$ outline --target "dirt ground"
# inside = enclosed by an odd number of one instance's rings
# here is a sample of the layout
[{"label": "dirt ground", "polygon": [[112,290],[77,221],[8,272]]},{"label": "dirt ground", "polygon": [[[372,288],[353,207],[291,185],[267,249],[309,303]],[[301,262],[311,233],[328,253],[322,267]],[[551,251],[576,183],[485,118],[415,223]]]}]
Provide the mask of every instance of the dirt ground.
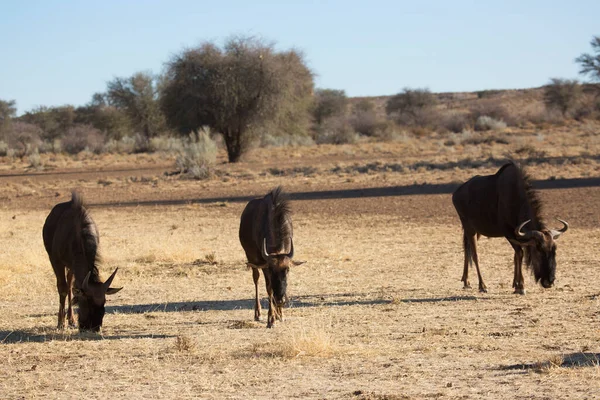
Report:
[{"label": "dirt ground", "polygon": [[[0,169],[0,288],[0,398],[16,399],[47,398],[286,398],[397,399],[452,398],[543,399],[600,397],[600,193],[599,136],[582,128],[572,138],[535,132],[514,135],[507,147],[454,145],[450,152],[444,138],[423,147],[414,141],[285,149],[255,150],[237,165],[219,164],[214,177],[202,182],[172,176],[173,160],[168,155],[102,156],[77,159],[54,157],[46,159],[44,171],[32,171],[24,161],[5,162]],[[488,294],[462,289],[461,229],[449,198],[456,184],[473,175],[496,172],[506,153],[536,143],[523,157],[540,191],[549,224],[555,216],[568,220],[571,228],[559,239],[557,277],[554,288],[544,289],[527,274],[525,296],[512,294],[512,249],[504,239],[480,239],[479,254]],[[53,204],[67,200],[73,187],[83,193],[100,231],[104,278],[119,266],[114,285],[125,289],[108,299],[102,334],[79,334],[76,329],[56,330],[58,299],[54,277],[40,237],[43,222]],[[253,322],[253,283],[237,235],[239,216],[247,201],[282,183],[293,199],[296,258],[307,262],[290,273],[285,321],[268,330],[265,322]],[[261,293],[266,307],[264,284],[261,277]],[[476,288],[477,276],[471,271],[471,281]]]}]

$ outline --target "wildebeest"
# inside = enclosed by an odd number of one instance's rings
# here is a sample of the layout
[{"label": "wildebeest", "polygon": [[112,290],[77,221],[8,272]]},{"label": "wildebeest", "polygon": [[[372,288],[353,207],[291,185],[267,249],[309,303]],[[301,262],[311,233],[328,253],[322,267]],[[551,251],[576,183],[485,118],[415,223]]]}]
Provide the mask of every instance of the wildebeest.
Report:
[{"label": "wildebeest", "polygon": [[255,291],[255,304],[254,308],[255,320],[260,320],[261,309],[258,292],[259,269],[262,269],[265,280],[269,301],[267,328],[272,327],[276,319],[283,320],[282,307],[286,298],[287,281],[290,265],[299,265],[303,263],[292,260],[294,254],[293,231],[289,201],[283,192],[281,187],[277,187],[261,198],[254,199],[249,202],[242,213],[240,224],[239,238],[248,260],[247,266],[252,268]]},{"label": "wildebeest", "polygon": [[528,177],[520,167],[511,161],[500,168],[496,174],[487,176],[475,176],[463,184],[453,193],[452,200],[461,221],[463,230],[464,268],[462,279],[465,288],[470,288],[468,277],[468,266],[474,262],[477,270],[480,292],[488,292],[480,272],[477,253],[475,236],[504,237],[509,241],[514,250],[514,272],[513,287],[516,293],[525,294],[522,264],[524,255],[526,265],[532,269],[536,282],[540,282],[545,289],[551,287],[555,281],[556,259],[556,239],[569,228],[567,222],[558,219],[564,226],[559,230],[548,229],[542,220],[541,213],[542,204]]},{"label": "wildebeest", "polygon": [[63,329],[65,317],[65,300],[68,295],[68,305],[67,318],[70,326],[75,326],[72,307],[74,293],[79,308],[78,312],[79,330],[99,331],[102,325],[103,317],[105,313],[105,296],[116,293],[123,288],[111,288],[110,286],[117,272],[118,268],[114,271],[107,281],[103,283],[99,276],[98,266],[100,259],[98,252],[99,236],[97,227],[85,208],[82,197],[74,191],[70,201],[57,204],[51,211],[47,218],[43,227],[43,242],[56,276],[60,302],[58,317],[58,328]]}]

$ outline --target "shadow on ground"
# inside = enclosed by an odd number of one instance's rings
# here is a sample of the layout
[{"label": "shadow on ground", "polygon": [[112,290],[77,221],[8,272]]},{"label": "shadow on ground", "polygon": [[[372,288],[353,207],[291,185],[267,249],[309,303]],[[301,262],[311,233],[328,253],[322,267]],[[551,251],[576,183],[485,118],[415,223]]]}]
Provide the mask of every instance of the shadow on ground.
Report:
[{"label": "shadow on ground", "polygon": [[124,334],[106,335],[88,332],[81,333],[74,329],[67,329],[63,331],[49,328],[45,329],[36,328],[28,330],[0,331],[0,345],[27,342],[36,342],[40,343],[54,341],[86,341],[128,339],[147,339],[152,338],[157,339],[171,337],[175,337],[170,335],[136,334]]},{"label": "shadow on ground", "polygon": [[[319,191],[299,192],[289,193],[289,198],[294,201],[344,199],[397,196],[418,195],[451,194],[458,187],[460,183],[445,183],[443,184],[416,184],[400,186],[381,187],[357,189],[350,189]],[[113,202],[91,203],[90,207],[121,207],[199,204],[221,203],[225,202],[236,203],[244,203],[253,199],[257,195],[247,195],[243,196],[231,196],[167,200],[157,200],[122,202]],[[537,189],[560,189],[590,187],[600,186],[600,177],[589,178],[553,179],[533,182],[533,186]]]},{"label": "shadow on ground", "polygon": [[574,353],[562,355],[562,357],[558,356],[556,360],[543,361],[532,363],[521,363],[504,366],[500,366],[499,370],[510,371],[519,371],[526,372],[530,370],[539,371],[552,367],[569,368],[594,367],[600,367],[600,353],[582,352]]},{"label": "shadow on ground", "polygon": [[[401,303],[427,303],[469,301],[477,301],[482,298],[474,296],[454,296],[430,298],[417,298],[395,299],[376,297],[367,294],[353,293],[344,293],[341,294],[296,296],[290,298],[286,306],[290,308],[352,306],[369,306]],[[105,312],[115,314],[140,314],[156,312],[215,311],[252,310],[254,306],[254,299],[235,299],[233,300],[215,300],[180,302],[123,305],[107,306]],[[268,308],[268,302],[266,298],[261,298],[261,304],[262,308]]]}]

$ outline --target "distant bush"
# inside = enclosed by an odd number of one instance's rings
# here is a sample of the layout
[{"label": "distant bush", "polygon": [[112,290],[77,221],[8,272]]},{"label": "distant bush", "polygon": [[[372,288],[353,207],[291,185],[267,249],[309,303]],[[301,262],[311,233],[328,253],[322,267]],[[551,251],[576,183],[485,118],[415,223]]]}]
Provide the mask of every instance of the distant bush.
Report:
[{"label": "distant bush", "polygon": [[470,109],[470,119],[475,123],[482,116],[490,117],[494,119],[504,121],[508,125],[513,126],[518,125],[519,121],[518,116],[513,115],[497,100],[483,100],[479,102]]},{"label": "distant bush", "polygon": [[287,134],[275,135],[268,133],[266,133],[261,136],[260,143],[260,147],[280,147],[289,146],[293,147],[300,146],[310,146],[315,144],[314,140],[310,136],[302,135],[291,135]]},{"label": "distant bush", "polygon": [[480,131],[494,130],[497,131],[505,129],[507,125],[504,121],[498,120],[488,116],[480,116],[477,120],[475,124],[475,130]]},{"label": "distant bush", "polygon": [[324,89],[318,89],[315,91],[314,106],[312,112],[315,121],[317,125],[321,125],[326,120],[333,117],[345,115],[348,103],[348,99],[344,90]]},{"label": "distant bush", "polygon": [[38,126],[29,123],[17,121],[12,121],[9,127],[3,131],[4,141],[8,144],[9,149],[13,150],[15,156],[20,157],[30,154],[42,143],[41,139],[42,131]]},{"label": "distant bush", "polygon": [[358,140],[358,135],[352,128],[348,120],[343,116],[326,119],[322,124],[317,127],[316,136],[315,140],[317,144],[343,144],[356,143]]},{"label": "distant bush", "polygon": [[553,78],[549,84],[544,87],[544,103],[549,110],[557,110],[561,112],[563,117],[565,117],[574,110],[581,98],[582,94],[582,88],[576,80]]},{"label": "distant bush", "polygon": [[464,131],[470,127],[470,122],[467,117],[467,116],[461,113],[453,112],[439,116],[439,129],[444,130],[455,133],[459,133]]},{"label": "distant bush", "polygon": [[476,93],[478,98],[480,99],[487,98],[495,97],[496,96],[502,92],[501,90],[484,90],[475,92]]},{"label": "distant bush", "polygon": [[4,141],[0,141],[0,156],[5,156],[8,154],[9,148],[8,144],[5,142]]},{"label": "distant bush", "polygon": [[177,167],[182,174],[195,179],[205,179],[211,176],[214,165],[216,161],[217,147],[215,143],[210,137],[208,132],[204,130],[197,134],[192,133],[184,143],[183,151],[177,156],[176,163]]},{"label": "distant bush", "polygon": [[185,140],[177,137],[165,136],[157,136],[151,138],[149,142],[149,151],[154,152],[181,152],[183,149],[183,141]]},{"label": "distant bush", "polygon": [[400,125],[423,127],[430,127],[437,118],[437,112],[433,109],[437,103],[435,96],[427,89],[413,89],[405,88],[403,91],[391,97],[386,104],[386,114]]},{"label": "distant bush", "polygon": [[68,129],[65,135],[61,140],[62,150],[70,154],[76,154],[82,151],[86,150],[96,154],[102,153],[104,146],[104,136],[99,130],[89,125],[76,125]]}]

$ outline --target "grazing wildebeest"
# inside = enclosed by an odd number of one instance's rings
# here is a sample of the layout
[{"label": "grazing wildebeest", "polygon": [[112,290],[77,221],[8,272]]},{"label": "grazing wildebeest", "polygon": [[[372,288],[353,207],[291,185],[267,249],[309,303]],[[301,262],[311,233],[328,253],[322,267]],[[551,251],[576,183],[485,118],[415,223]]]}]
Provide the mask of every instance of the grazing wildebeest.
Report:
[{"label": "grazing wildebeest", "polygon": [[82,197],[77,193],[73,191],[71,201],[57,204],[51,211],[47,218],[43,227],[43,242],[56,276],[60,302],[58,317],[58,328],[63,329],[65,317],[65,300],[68,295],[68,305],[67,318],[70,326],[75,326],[72,309],[73,293],[79,306],[78,317],[80,330],[90,330],[96,332],[100,330],[105,312],[105,296],[116,293],[123,288],[109,288],[117,272],[118,268],[114,271],[107,281],[103,283],[99,277],[98,266],[100,258],[98,253],[99,235],[96,225],[84,207]]},{"label": "grazing wildebeest", "polygon": [[463,184],[453,193],[452,200],[461,221],[463,230],[464,262],[464,270],[462,279],[465,288],[470,288],[468,277],[468,268],[474,261],[478,275],[480,292],[487,292],[487,288],[483,281],[479,268],[475,236],[504,237],[509,241],[514,250],[514,273],[513,286],[516,293],[525,294],[522,264],[524,255],[526,265],[532,269],[535,279],[545,288],[549,288],[554,284],[556,264],[555,256],[556,250],[555,240],[568,229],[568,223],[559,219],[564,228],[557,230],[548,229],[541,218],[541,202],[528,177],[518,165],[511,161],[501,167],[496,174],[487,176],[475,176]]},{"label": "grazing wildebeest", "polygon": [[254,308],[255,320],[260,320],[261,309],[258,292],[259,269],[262,269],[265,280],[269,301],[267,328],[272,328],[276,318],[283,321],[282,307],[286,298],[287,280],[290,265],[299,265],[304,263],[292,260],[294,254],[293,231],[289,201],[283,192],[281,187],[277,187],[261,198],[254,199],[249,202],[242,213],[239,234],[240,241],[248,260],[247,266],[252,268],[255,290],[255,304]]}]

